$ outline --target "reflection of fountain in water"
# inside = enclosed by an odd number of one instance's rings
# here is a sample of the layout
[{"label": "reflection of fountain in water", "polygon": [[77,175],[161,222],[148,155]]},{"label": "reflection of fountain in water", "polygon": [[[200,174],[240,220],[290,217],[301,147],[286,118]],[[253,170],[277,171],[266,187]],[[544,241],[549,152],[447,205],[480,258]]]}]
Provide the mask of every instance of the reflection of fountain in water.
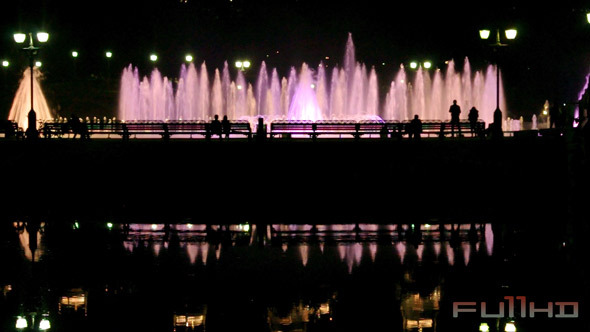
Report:
[{"label": "reflection of fountain in water", "polygon": [[[491,225],[485,224],[481,230],[479,242],[472,244],[464,239],[455,250],[448,241],[440,241],[440,225],[419,225],[424,235],[422,242],[416,245],[401,241],[393,240],[399,226],[389,225],[360,224],[361,233],[354,235],[355,225],[351,224],[336,225],[316,225],[320,240],[317,251],[321,256],[326,254],[325,246],[333,246],[337,258],[347,266],[348,273],[352,273],[355,268],[367,263],[374,263],[377,255],[383,255],[382,251],[386,250],[394,254],[401,265],[413,265],[426,261],[465,266],[469,265],[475,253],[481,252],[491,257],[494,239]],[[206,266],[210,259],[220,260],[222,244],[213,245],[206,241],[206,225],[188,225],[171,225],[170,231],[178,232],[178,236],[191,264],[199,262]],[[136,224],[130,227],[131,239],[124,241],[124,246],[129,252],[133,252],[140,243],[146,241],[154,255],[158,256],[162,248],[168,248],[168,242],[163,236],[165,228],[163,224],[145,225]],[[289,249],[305,268],[308,264],[312,246],[304,240],[292,245],[287,241],[280,243],[280,250],[285,254]],[[293,236],[302,237],[311,236],[312,225],[271,225],[274,229],[283,232],[285,241]],[[370,236],[386,233],[392,236],[390,244],[376,242]],[[243,232],[244,236],[248,236],[245,225],[231,225],[230,229],[238,233]],[[459,225],[459,230],[465,234],[469,229],[471,225]],[[441,225],[446,232],[451,230],[451,225]],[[328,237],[324,238],[322,234],[328,234],[331,240],[327,242]],[[364,241],[360,242],[355,240],[359,235]],[[412,227],[404,227],[405,231]],[[331,244],[334,239],[337,243]]]},{"label": "reflection of fountain in water", "polygon": [[[17,90],[10,110],[8,119],[17,122],[19,126],[24,129],[28,128],[28,114],[31,108],[31,87],[30,83],[31,75],[31,70],[27,68],[24,72]],[[38,68],[34,68],[33,101],[33,107],[36,113],[37,121],[40,122],[51,119],[51,112],[48,106],[40,84],[41,74]]]}]

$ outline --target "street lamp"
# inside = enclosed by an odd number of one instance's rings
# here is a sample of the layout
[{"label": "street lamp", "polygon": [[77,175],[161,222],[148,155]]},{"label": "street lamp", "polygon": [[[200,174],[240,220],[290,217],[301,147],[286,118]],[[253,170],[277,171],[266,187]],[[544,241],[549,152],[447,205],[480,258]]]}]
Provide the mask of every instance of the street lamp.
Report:
[{"label": "street lamp", "polygon": [[250,61],[246,60],[239,60],[235,62],[236,69],[237,68],[242,71],[244,71],[249,68],[251,64]]},{"label": "street lamp", "polygon": [[150,54],[150,61],[155,62],[157,61],[158,57],[156,54]]},{"label": "street lamp", "polygon": [[488,324],[484,322],[480,324],[479,329],[480,332],[489,332],[490,329]]},{"label": "street lamp", "polygon": [[418,67],[421,67],[425,69],[430,69],[432,66],[432,62],[430,61],[425,61],[420,63],[415,61],[411,61],[409,65],[411,69],[418,69]]},{"label": "street lamp", "polygon": [[504,329],[505,332],[516,332],[517,330],[514,322],[510,321],[511,322],[507,322]]},{"label": "street lamp", "polygon": [[192,62],[193,60],[193,56],[191,54],[187,54],[186,56],[185,54],[185,61],[188,62]]},{"label": "street lamp", "polygon": [[[496,93],[497,91],[496,100],[496,109],[494,113],[494,119],[496,119],[496,114],[501,115],[501,111],[499,106],[500,92],[500,70],[499,61],[497,61],[496,68],[497,79],[496,84]],[[502,43],[500,36],[501,36],[499,27],[496,30],[496,40],[494,44],[490,44],[490,46],[497,50],[502,47],[508,46],[508,44]],[[517,34],[517,30],[512,28],[504,30],[506,39],[511,40],[515,39]],[[479,31],[480,38],[486,40],[490,37],[491,33],[489,29],[483,29]],[[498,129],[501,129],[501,120],[500,122],[495,124],[496,126],[500,126]]]},{"label": "street lamp", "polygon": [[[33,98],[34,92],[33,88],[34,80],[33,74],[34,66],[36,65],[35,58],[38,54],[39,48],[34,46],[33,33],[28,33],[29,41],[29,45],[23,48],[24,51],[26,51],[29,58],[30,76],[30,83],[31,95],[30,104],[31,108],[28,115],[28,119],[29,123],[26,131],[27,133],[27,137],[37,137],[38,133],[36,126],[36,115],[33,104],[34,100]],[[23,33],[15,33],[13,36],[16,43],[20,44],[24,43],[27,38],[27,35]],[[49,38],[49,34],[46,32],[38,32],[36,34],[37,40],[41,43],[47,42]]]},{"label": "street lamp", "polygon": [[25,317],[19,316],[16,321],[16,326],[15,324],[16,329],[21,330],[25,329],[28,327],[28,323]]}]

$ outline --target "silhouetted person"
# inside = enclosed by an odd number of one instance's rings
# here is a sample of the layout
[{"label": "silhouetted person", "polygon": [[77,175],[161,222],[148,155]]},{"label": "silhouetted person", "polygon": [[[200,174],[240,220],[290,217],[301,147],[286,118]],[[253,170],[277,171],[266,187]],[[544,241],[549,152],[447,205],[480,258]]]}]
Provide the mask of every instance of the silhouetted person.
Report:
[{"label": "silhouetted person", "polygon": [[214,120],[212,120],[211,125],[211,135],[218,135],[219,139],[222,139],[222,125],[217,114],[215,115],[214,116]]},{"label": "silhouetted person", "polygon": [[38,131],[36,128],[36,121],[37,123],[36,115],[35,111],[31,109],[28,114],[28,127],[25,133],[26,133],[26,137],[29,139],[34,139],[38,137]]},{"label": "silhouetted person", "polygon": [[266,137],[266,129],[264,123],[264,119],[261,117],[259,117],[256,131],[256,139],[259,141],[263,141]]},{"label": "silhouetted person", "polygon": [[82,140],[87,139],[91,138],[90,137],[86,124],[80,121],[80,120],[77,115],[72,114],[72,118],[70,120],[70,126],[73,133],[73,139],[75,139],[78,134],[80,135],[80,139]]},{"label": "silhouetted person", "polygon": [[229,137],[231,130],[231,124],[229,120],[228,119],[227,115],[224,115],[223,119],[221,122],[222,129],[223,133],[224,134],[226,139],[229,139]]},{"label": "silhouetted person", "polygon": [[472,107],[469,112],[468,117],[468,118],[470,125],[470,129],[473,136],[477,136],[478,134],[477,123],[479,116],[479,111],[474,107]]},{"label": "silhouetted person", "polygon": [[453,138],[454,136],[454,127],[457,126],[459,134],[461,137],[460,118],[461,109],[456,100],[453,100],[453,104],[450,106],[449,113],[451,113],[451,130]]},{"label": "silhouetted person", "polygon": [[494,139],[498,139],[503,137],[502,122],[502,114],[501,110],[498,108],[494,111],[493,116],[493,123],[489,125],[491,126],[489,128],[491,136]]},{"label": "silhouetted person", "polygon": [[421,138],[422,127],[422,123],[417,114],[416,114],[409,124],[409,128],[408,133],[409,139],[420,140]]}]

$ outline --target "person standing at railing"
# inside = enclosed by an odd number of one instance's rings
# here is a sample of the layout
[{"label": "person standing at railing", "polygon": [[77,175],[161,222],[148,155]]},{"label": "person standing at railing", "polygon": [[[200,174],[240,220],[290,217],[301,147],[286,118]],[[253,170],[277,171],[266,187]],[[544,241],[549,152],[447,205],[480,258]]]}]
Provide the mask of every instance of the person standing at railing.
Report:
[{"label": "person standing at railing", "polygon": [[477,130],[477,121],[479,117],[479,111],[474,107],[471,108],[468,115],[468,121],[469,119],[471,133],[473,136],[477,136],[478,135]]},{"label": "person standing at railing", "polygon": [[453,104],[450,106],[449,113],[451,113],[451,127],[452,137],[454,137],[454,127],[457,126],[459,134],[461,137],[460,118],[461,109],[456,100],[453,100]]},{"label": "person standing at railing", "polygon": [[416,114],[409,124],[408,133],[409,139],[420,140],[421,138],[422,127],[422,123],[417,114]]},{"label": "person standing at railing", "polygon": [[227,115],[224,115],[223,119],[222,119],[221,123],[223,134],[224,134],[226,139],[229,139],[229,137],[231,130],[231,124],[229,120],[228,119]]},{"label": "person standing at railing", "polygon": [[218,136],[221,141],[222,137],[222,125],[219,119],[219,117],[216,113],[216,115],[214,115],[214,120],[212,120],[211,125],[211,135],[218,135]]}]

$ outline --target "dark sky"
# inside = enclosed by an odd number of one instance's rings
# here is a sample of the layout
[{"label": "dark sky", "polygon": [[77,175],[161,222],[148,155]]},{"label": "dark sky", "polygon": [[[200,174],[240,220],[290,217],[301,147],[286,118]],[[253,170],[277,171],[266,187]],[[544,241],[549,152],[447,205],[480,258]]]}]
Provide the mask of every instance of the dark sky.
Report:
[{"label": "dark sky", "polygon": [[108,49],[115,53],[110,65],[115,72],[131,62],[145,72],[152,70],[148,58],[150,51],[159,54],[158,66],[168,77],[177,75],[185,53],[191,52],[200,63],[205,60],[210,69],[242,57],[251,59],[255,67],[264,59],[271,68],[276,67],[282,76],[286,76],[289,66],[299,66],[303,61],[315,66],[327,55],[336,63],[342,60],[348,33],[352,33],[356,48],[358,61],[377,68],[381,84],[388,84],[402,62],[429,59],[442,68],[444,61],[453,58],[459,62],[468,56],[474,69],[496,60],[495,53],[478,36],[478,29],[485,26],[504,28],[511,26],[518,28],[518,38],[500,54],[509,103],[514,110],[526,114],[542,106],[545,99],[570,101],[581,87],[590,65],[590,28],[585,15],[587,8],[577,3],[554,2],[548,5],[533,5],[523,1],[473,2],[468,5],[459,2],[429,1],[388,2],[367,0],[354,3],[333,1],[287,0],[278,1],[216,0],[194,1],[164,0],[158,1],[114,0],[69,2],[63,1],[23,1],[12,2],[0,15],[2,36],[0,43],[0,57],[8,59],[16,65],[23,66],[27,63],[12,40],[12,32],[46,30],[51,34],[50,41],[41,51],[45,71],[51,72],[54,79],[68,79],[66,73],[72,70],[73,63],[70,53],[74,49],[81,53],[75,68],[84,75],[96,74],[105,68],[104,52]]}]

